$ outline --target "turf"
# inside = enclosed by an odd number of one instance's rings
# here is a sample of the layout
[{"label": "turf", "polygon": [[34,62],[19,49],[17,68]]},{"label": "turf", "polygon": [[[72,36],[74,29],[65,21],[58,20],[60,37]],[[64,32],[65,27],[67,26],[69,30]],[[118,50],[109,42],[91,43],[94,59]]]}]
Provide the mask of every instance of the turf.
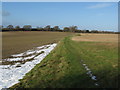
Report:
[{"label": "turf", "polygon": [[[117,66],[118,61],[118,57],[117,46],[115,45],[110,45],[114,43],[93,42],[79,42],[73,41],[72,42],[71,37],[66,37],[58,43],[58,45],[43,61],[39,64],[38,64],[28,73],[26,75],[19,83],[11,87],[12,88],[117,88],[118,86],[118,64]],[[84,68],[80,62],[82,59],[88,66],[92,71],[94,75],[96,75],[98,80],[99,86],[95,86],[94,83],[94,81],[85,73],[87,72]]]}]

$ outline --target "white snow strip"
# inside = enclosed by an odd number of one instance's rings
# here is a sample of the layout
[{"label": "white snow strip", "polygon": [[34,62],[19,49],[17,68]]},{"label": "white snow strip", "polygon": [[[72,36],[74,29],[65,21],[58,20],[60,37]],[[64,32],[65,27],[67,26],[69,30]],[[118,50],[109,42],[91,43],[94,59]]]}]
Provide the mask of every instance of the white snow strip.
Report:
[{"label": "white snow strip", "polygon": [[19,58],[9,58],[5,60],[7,61],[22,61],[23,58],[21,57]]},{"label": "white snow strip", "polygon": [[20,54],[11,55],[14,57],[23,56],[24,53],[20,53]]},{"label": "white snow strip", "polygon": [[[37,64],[41,62],[54,48],[57,44],[52,44],[48,46],[51,46],[45,49],[40,49],[45,52],[41,54],[34,58],[34,60],[27,62],[24,64],[17,63],[14,65],[0,65],[0,89],[4,88],[8,88],[15,84],[19,82],[19,79],[22,79],[25,75],[27,73]],[[17,55],[12,55],[15,56],[22,56],[22,54],[15,54]],[[15,67],[18,65],[20,65],[20,67]],[[33,56],[29,57],[32,58],[32,57]]]},{"label": "white snow strip", "polygon": [[25,57],[24,60],[31,59],[35,57],[35,55],[31,55],[33,56]]},{"label": "white snow strip", "polygon": [[45,44],[44,46],[36,47],[39,49],[41,49],[45,47]]},{"label": "white snow strip", "polygon": [[36,48],[41,49],[45,47],[49,47],[51,45],[45,45],[43,46],[38,47]]},{"label": "white snow strip", "polygon": [[33,54],[37,51],[28,50],[30,51],[27,51],[25,55],[28,55]]},{"label": "white snow strip", "polygon": [[[50,47],[52,47],[50,46],[55,44],[49,44],[51,45],[46,45],[38,47],[35,48],[31,50],[27,50],[27,51],[19,54],[11,55],[13,58],[2,59],[4,60],[1,61],[22,61],[33,58],[36,54],[38,54],[42,51],[44,51],[49,48]],[[47,46],[48,48],[46,48]],[[28,55],[30,56],[27,56]],[[24,58],[23,59],[23,57],[24,57]]]},{"label": "white snow strip", "polygon": [[12,55],[10,56],[16,57],[20,57],[25,55],[23,54],[28,55],[36,53],[36,51],[39,51],[39,49],[44,49],[42,48],[46,49],[44,48],[49,47],[54,44],[49,44],[51,45],[46,45],[38,47],[35,48],[38,50],[27,50],[26,52],[18,54]]},{"label": "white snow strip", "polygon": [[[92,74],[92,72],[85,63],[84,64],[82,59],[81,62],[87,72],[86,75],[87,73],[92,80],[97,81],[97,80],[96,76]],[[95,85],[98,86],[100,85],[96,82]]]}]

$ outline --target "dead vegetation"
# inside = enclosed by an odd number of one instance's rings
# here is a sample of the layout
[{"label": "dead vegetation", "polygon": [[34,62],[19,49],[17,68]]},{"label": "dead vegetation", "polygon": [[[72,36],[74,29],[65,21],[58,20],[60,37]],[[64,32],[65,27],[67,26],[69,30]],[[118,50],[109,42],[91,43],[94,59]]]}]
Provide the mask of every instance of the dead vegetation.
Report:
[{"label": "dead vegetation", "polygon": [[78,35],[72,38],[72,40],[79,41],[83,41],[96,42],[112,42],[117,43],[118,41],[118,34],[92,34],[94,33],[90,34],[84,33],[86,34],[80,34],[80,36],[78,36]]}]

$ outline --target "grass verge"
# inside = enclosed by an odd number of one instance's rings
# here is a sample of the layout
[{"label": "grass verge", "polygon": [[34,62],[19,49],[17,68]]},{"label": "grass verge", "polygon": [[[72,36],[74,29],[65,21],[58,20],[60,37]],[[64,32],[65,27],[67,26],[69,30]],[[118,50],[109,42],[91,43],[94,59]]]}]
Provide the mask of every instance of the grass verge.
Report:
[{"label": "grass verge", "polygon": [[[73,41],[69,38],[71,37],[67,37],[61,41],[58,45],[42,62],[38,64],[28,73],[26,75],[23,79],[20,80],[20,83],[16,84],[10,88],[74,88],[116,88],[118,87],[117,82],[118,84],[118,64],[117,66],[118,60],[118,56],[117,47],[115,46],[112,47],[108,46],[112,43],[88,42],[79,42]],[[80,60],[83,60],[88,66],[92,71],[94,75],[96,75],[100,86],[96,86],[94,85],[94,81],[85,73],[87,72],[84,68],[80,62]]]}]

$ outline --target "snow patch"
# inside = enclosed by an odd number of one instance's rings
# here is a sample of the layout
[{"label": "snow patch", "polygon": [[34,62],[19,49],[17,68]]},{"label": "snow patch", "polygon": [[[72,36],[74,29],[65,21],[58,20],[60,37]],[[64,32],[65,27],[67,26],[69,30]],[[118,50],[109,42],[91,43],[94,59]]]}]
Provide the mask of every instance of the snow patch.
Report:
[{"label": "snow patch", "polygon": [[[38,53],[42,51],[44,51],[44,53],[42,53],[34,58],[34,60],[26,62],[25,64],[16,63],[15,65],[0,65],[0,89],[4,88],[8,88],[15,84],[19,82],[19,79],[22,79],[25,75],[27,73],[33,68],[34,68],[34,66],[42,61],[54,48],[57,44],[50,44],[52,45],[47,45],[39,47],[36,48],[43,48],[43,49],[37,51]],[[14,58],[10,59],[10,58],[6,60],[13,61],[21,60],[21,58]],[[24,53],[13,55],[11,56],[16,57],[21,56],[21,57],[23,56],[25,52]],[[27,57],[24,59],[30,59],[34,57],[34,55],[32,56]],[[27,54],[31,54],[35,51],[31,52],[29,49],[29,53],[27,50]],[[44,48],[44,47],[48,46],[49,46],[48,48]],[[21,67],[16,67],[16,66],[20,66]]]},{"label": "snow patch", "polygon": [[[81,62],[87,72],[86,75],[87,73],[92,80],[97,81],[97,80],[96,76],[92,74],[92,72],[85,63],[84,64],[82,59]],[[100,85],[96,82],[94,82],[96,83],[93,85],[98,86]]]}]

